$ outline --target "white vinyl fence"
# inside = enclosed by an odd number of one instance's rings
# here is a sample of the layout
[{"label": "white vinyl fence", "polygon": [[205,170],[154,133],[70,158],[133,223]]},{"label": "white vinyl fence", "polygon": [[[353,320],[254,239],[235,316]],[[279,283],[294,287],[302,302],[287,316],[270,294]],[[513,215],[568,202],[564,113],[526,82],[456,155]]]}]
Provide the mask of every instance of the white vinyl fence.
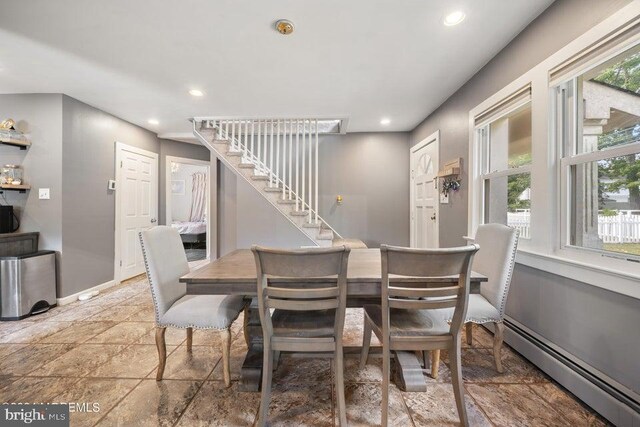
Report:
[{"label": "white vinyl fence", "polygon": [[[640,211],[634,211],[620,210],[616,216],[610,216],[598,215],[598,234],[604,243],[640,243]],[[521,238],[530,238],[530,212],[516,212],[507,214],[507,221],[508,225],[519,230]]]}]

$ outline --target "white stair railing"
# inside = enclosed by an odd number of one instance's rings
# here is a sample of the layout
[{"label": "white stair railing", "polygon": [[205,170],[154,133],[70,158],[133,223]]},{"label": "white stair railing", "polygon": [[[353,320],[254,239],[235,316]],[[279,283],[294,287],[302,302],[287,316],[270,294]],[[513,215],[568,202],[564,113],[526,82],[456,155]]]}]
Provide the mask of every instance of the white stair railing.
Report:
[{"label": "white stair railing", "polygon": [[290,202],[295,212],[304,212],[308,224],[319,225],[333,231],[335,235],[340,236],[319,215],[319,128],[317,119],[299,118],[278,119],[206,119],[202,126],[215,131],[215,139],[228,141],[230,154],[242,157],[241,164],[253,164],[254,174],[266,177],[268,188],[277,188],[281,190],[281,200]]}]

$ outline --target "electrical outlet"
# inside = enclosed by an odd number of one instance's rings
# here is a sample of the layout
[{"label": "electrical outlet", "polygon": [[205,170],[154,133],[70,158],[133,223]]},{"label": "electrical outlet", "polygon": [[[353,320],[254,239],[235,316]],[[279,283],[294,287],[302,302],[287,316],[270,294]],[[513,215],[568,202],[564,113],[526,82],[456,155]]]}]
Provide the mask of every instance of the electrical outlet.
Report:
[{"label": "electrical outlet", "polygon": [[39,188],[39,199],[44,200],[49,200],[50,198],[50,189],[48,188]]},{"label": "electrical outlet", "polygon": [[449,194],[448,192],[444,193],[440,192],[440,203],[443,204],[448,204],[449,202]]}]

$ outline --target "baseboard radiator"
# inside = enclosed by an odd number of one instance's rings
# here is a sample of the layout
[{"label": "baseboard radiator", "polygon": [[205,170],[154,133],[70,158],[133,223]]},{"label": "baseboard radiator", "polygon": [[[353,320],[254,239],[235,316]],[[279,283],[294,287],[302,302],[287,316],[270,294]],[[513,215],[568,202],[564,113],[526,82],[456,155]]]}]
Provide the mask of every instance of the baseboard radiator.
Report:
[{"label": "baseboard radiator", "polygon": [[519,353],[613,424],[622,427],[640,427],[640,400],[638,395],[631,390],[581,361],[508,316],[505,320],[505,341]]}]

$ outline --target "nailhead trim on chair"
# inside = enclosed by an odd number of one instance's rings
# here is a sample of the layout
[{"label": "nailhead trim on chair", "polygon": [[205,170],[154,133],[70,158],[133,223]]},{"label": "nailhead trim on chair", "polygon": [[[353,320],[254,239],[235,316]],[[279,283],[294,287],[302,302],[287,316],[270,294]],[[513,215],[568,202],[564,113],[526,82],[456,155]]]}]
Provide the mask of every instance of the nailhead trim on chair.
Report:
[{"label": "nailhead trim on chair", "polygon": [[515,259],[517,251],[517,247],[519,239],[519,230],[516,229],[513,241],[513,247],[511,255],[509,262],[510,267],[507,275],[506,284],[499,310],[500,317],[500,321],[502,321],[504,317],[506,305],[506,300],[511,282],[513,272],[515,264]]},{"label": "nailhead trim on chair", "polygon": [[139,238],[141,245],[146,273],[150,286],[152,297],[154,303],[154,307],[156,322],[156,326],[163,327],[171,327],[181,329],[186,329],[191,328],[201,330],[213,330],[222,331],[229,330],[234,321],[239,317],[239,313],[235,318],[230,321],[229,326],[222,328],[210,327],[206,327],[196,326],[191,324],[187,325],[179,325],[167,323],[161,323],[159,317],[159,308],[152,281],[147,260],[147,256],[145,248],[142,237],[142,233],[139,231]]}]

